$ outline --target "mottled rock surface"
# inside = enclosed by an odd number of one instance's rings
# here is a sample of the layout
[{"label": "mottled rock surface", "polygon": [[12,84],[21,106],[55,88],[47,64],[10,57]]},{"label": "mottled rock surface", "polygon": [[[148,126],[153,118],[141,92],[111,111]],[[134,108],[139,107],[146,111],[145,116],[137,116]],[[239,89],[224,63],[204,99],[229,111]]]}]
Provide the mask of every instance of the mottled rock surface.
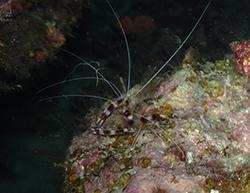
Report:
[{"label": "mottled rock surface", "polygon": [[[64,189],[66,193],[77,192],[98,192],[153,193],[159,192],[176,193],[190,192],[197,193],[218,192],[222,193],[235,192],[249,192],[250,166],[250,148],[249,143],[250,139],[249,114],[249,87],[244,77],[238,74],[231,59],[224,59],[213,63],[208,62],[196,70],[193,65],[187,65],[172,75],[158,78],[157,84],[151,85],[146,94],[140,94],[140,100],[133,95],[140,86],[134,88],[129,99],[132,114],[146,116],[156,113],[164,115],[164,119],[134,124],[135,133],[122,136],[96,136],[90,132],[90,128],[80,136],[74,138],[65,161],[66,176]],[[86,118],[93,124],[98,114],[102,112],[104,107],[94,110]],[[110,116],[119,120],[123,116],[116,112]],[[108,102],[103,105],[108,107]]]}]

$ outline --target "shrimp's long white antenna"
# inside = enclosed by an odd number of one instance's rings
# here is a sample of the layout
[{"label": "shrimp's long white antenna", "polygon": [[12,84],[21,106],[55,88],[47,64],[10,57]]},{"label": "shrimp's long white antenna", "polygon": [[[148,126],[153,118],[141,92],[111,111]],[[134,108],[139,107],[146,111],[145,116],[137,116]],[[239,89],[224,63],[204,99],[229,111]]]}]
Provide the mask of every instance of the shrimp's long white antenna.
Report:
[{"label": "shrimp's long white antenna", "polygon": [[[79,60],[83,62],[84,63],[81,63],[74,67],[74,69],[72,71],[69,75],[70,75],[75,71],[77,67],[85,65],[88,66],[94,70],[99,76],[105,80],[106,80],[106,81],[112,90],[116,93],[117,97],[121,97],[122,96],[121,92],[117,93],[117,92],[113,86],[112,87],[111,81],[107,80],[102,73],[99,72],[98,69],[95,68],[95,67],[85,60],[77,55],[67,50],[63,49],[60,49],[67,53],[73,56]],[[113,84],[115,85],[114,82]],[[116,87],[117,89],[117,86]]]},{"label": "shrimp's long white antenna", "polygon": [[184,40],[180,45],[174,52],[170,57],[158,70],[145,84],[140,88],[142,89],[139,89],[135,95],[138,95],[144,88],[150,84],[150,83],[163,69],[175,56],[184,45],[190,37],[200,22],[206,12],[212,1],[213,0],[209,0],[200,16],[199,17],[195,24],[192,28],[189,33]]},{"label": "shrimp's long white antenna", "polygon": [[93,80],[91,79],[97,80],[101,80],[106,82],[107,83],[112,85],[117,91],[118,92],[121,94],[120,90],[117,87],[114,83],[105,79],[98,77],[80,77],[78,78],[66,79],[62,81],[58,82],[57,82],[46,87],[45,87],[37,92],[37,94],[42,93],[40,92],[44,92],[43,91],[56,86],[61,85],[65,83],[76,81],[83,80]]},{"label": "shrimp's long white antenna", "polygon": [[105,97],[94,95],[84,95],[76,94],[74,95],[59,95],[45,98],[41,99],[40,98],[40,102],[45,101],[47,101],[55,99],[66,98],[73,97],[88,98],[92,98],[99,99],[112,102],[112,100]]},{"label": "shrimp's long white antenna", "polygon": [[[76,71],[79,66],[83,65],[87,65],[87,63],[90,64],[96,69],[95,74],[96,72],[96,76],[97,74],[96,70],[97,71],[98,71],[99,68],[95,68],[94,65],[91,64],[95,64],[93,63],[98,64],[99,67],[99,63],[97,61],[93,62],[94,61],[88,61],[90,62],[86,62],[83,64],[81,63],[75,66],[74,67],[72,71],[65,76],[64,80],[68,79],[68,78],[72,76],[70,75],[73,75],[75,71]],[[80,57],[81,58],[76,58],[78,59],[82,58]]]},{"label": "shrimp's long white antenna", "polygon": [[128,76],[127,85],[127,89],[126,93],[127,91],[127,94],[130,88],[131,80],[131,57],[129,45],[126,35],[126,34],[122,25],[117,14],[109,0],[106,0],[106,1],[111,9],[117,21],[117,23],[118,23],[123,35],[124,40],[126,47],[127,52],[128,64]]}]

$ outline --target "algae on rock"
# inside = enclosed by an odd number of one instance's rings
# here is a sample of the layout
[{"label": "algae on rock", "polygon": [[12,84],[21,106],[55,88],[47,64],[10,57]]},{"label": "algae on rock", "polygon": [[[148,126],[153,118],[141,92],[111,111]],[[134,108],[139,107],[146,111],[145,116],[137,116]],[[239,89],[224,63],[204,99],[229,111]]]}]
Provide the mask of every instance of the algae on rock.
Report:
[{"label": "algae on rock", "polygon": [[[78,192],[83,185],[85,192],[114,192],[139,193],[159,191],[172,192],[189,192],[196,193],[217,191],[221,193],[236,192],[249,192],[250,164],[250,151],[249,96],[248,89],[245,85],[242,77],[233,70],[233,62],[229,59],[214,62],[207,62],[204,67],[195,68],[191,65],[186,65],[168,78],[160,78],[161,82],[153,88],[149,89],[153,92],[146,95],[151,96],[150,103],[144,101],[139,104],[135,103],[136,107],[132,113],[146,116],[156,112],[165,115],[165,119],[135,125],[135,134],[120,136],[97,136],[91,133],[89,129],[80,136],[74,138],[66,159],[65,166],[66,173],[65,182],[65,193]],[[130,100],[138,101],[132,96]],[[110,116],[119,116],[115,114]]]}]

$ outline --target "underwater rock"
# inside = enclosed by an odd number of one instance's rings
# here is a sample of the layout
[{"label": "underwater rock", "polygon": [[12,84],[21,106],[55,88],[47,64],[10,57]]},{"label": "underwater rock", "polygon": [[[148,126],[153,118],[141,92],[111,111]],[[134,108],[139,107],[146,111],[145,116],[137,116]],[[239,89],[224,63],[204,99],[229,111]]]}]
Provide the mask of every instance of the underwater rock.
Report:
[{"label": "underwater rock", "polygon": [[232,42],[230,45],[231,48],[233,52],[233,57],[236,63],[236,67],[237,69],[240,73],[248,78],[250,78],[250,40],[246,40],[244,41],[240,41]]},{"label": "underwater rock", "polygon": [[[249,104],[249,89],[245,83],[244,77],[234,71],[234,62],[228,59],[213,62],[207,62],[202,68],[196,69],[191,65],[186,65],[180,70],[169,76],[161,76],[145,93],[140,93],[140,98],[133,95],[140,89],[139,84],[129,92],[129,110],[135,119],[133,123],[126,122],[126,117],[117,107],[105,121],[105,129],[110,129],[117,126],[117,122],[125,124],[120,126],[128,130],[132,126],[134,133],[124,133],[124,135],[101,136],[92,134],[90,128],[80,136],[75,137],[69,149],[65,163],[65,169],[66,173],[64,190],[68,193],[92,192],[99,193],[109,192],[120,193],[154,193],[158,192],[179,193],[187,192],[198,193],[218,192],[222,193],[235,192],[249,192],[250,164]],[[103,109],[111,107],[107,101],[101,109],[94,109],[85,117],[93,126],[102,113]],[[144,118],[152,116],[158,117],[149,121],[138,121],[138,116]],[[109,121],[109,118],[116,121]]]},{"label": "underwater rock", "polygon": [[[87,5],[87,0],[72,1],[68,0],[60,1],[40,1],[8,0],[0,0],[0,27],[1,31],[0,40],[0,80],[5,86],[0,86],[0,96],[13,94],[18,92],[27,91],[32,84],[34,84],[35,73],[41,74],[46,73],[46,60],[54,58],[58,48],[59,48],[65,43],[66,39],[71,33],[72,26],[75,25],[77,20],[82,13],[83,8]],[[21,85],[20,89],[16,89],[17,85]]]},{"label": "underwater rock", "polygon": [[181,169],[175,171],[171,171],[171,169],[170,169],[162,167],[158,168],[154,168],[137,170],[139,171],[133,177],[127,188],[124,192],[129,193],[149,193],[166,192],[170,193],[197,192],[202,192],[202,188],[198,184],[202,182],[203,178],[201,177],[187,174]]}]

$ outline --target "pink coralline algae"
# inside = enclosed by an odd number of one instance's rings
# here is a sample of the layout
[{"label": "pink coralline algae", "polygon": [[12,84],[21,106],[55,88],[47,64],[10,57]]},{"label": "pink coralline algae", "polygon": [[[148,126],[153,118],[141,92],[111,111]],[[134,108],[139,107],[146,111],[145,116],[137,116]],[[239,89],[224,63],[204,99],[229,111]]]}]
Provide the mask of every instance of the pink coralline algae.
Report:
[{"label": "pink coralline algae", "polygon": [[47,38],[52,47],[57,48],[61,47],[65,42],[66,40],[64,34],[58,30],[50,31],[52,30],[47,30]]},{"label": "pink coralline algae", "polygon": [[132,178],[126,190],[126,193],[157,193],[161,192],[166,193],[173,193],[196,192],[202,192],[202,190],[200,186],[199,185],[204,179],[205,178],[193,175],[190,175],[190,176],[184,173],[184,171],[180,171],[178,175],[177,171],[172,172],[171,170],[165,169],[162,167],[158,167],[160,168],[155,168],[145,169],[139,170],[136,175]]},{"label": "pink coralline algae", "polygon": [[246,40],[244,41],[240,41],[232,42],[230,45],[231,48],[233,52],[233,58],[236,64],[236,68],[239,72],[240,73],[249,79],[250,77],[250,40]]},{"label": "pink coralline algae", "polygon": [[[81,135],[74,138],[67,155],[65,162],[65,182],[64,191],[68,193],[176,193],[219,193],[227,193],[231,192],[244,193],[250,192],[250,154],[249,89],[245,83],[245,78],[234,70],[234,63],[229,59],[206,63],[202,69],[196,69],[188,64],[168,78],[162,77],[147,91],[147,97],[141,94],[141,98],[150,98],[149,103],[146,99],[138,104],[139,99],[132,96],[140,87],[134,87],[129,92],[131,103],[137,114],[144,114],[159,113],[165,116],[165,119],[134,125],[135,133],[121,136],[98,136],[91,133],[89,129]],[[85,118],[90,122],[96,122],[93,118],[98,116],[109,103],[105,103],[101,109],[93,109]],[[244,62],[243,55],[247,57],[247,52],[240,56],[239,50],[233,54],[240,62]],[[123,117],[117,112],[111,115],[114,120],[120,121]],[[111,128],[116,125],[111,121],[106,121],[107,128]],[[237,43],[233,43],[235,48]]]},{"label": "pink coralline algae", "polygon": [[0,1],[0,21],[6,21],[12,17],[16,16],[22,12],[23,10],[22,4],[21,4],[20,0],[9,0],[7,1]]},{"label": "pink coralline algae", "polygon": [[36,51],[34,55],[35,61],[38,62],[44,62],[47,56],[47,52],[45,51]]},{"label": "pink coralline algae", "polygon": [[249,106],[246,111],[247,111],[244,117],[245,119],[238,123],[233,130],[232,137],[233,138],[238,142],[239,146],[241,149],[249,154],[250,154],[250,125],[249,121],[250,117]]}]

